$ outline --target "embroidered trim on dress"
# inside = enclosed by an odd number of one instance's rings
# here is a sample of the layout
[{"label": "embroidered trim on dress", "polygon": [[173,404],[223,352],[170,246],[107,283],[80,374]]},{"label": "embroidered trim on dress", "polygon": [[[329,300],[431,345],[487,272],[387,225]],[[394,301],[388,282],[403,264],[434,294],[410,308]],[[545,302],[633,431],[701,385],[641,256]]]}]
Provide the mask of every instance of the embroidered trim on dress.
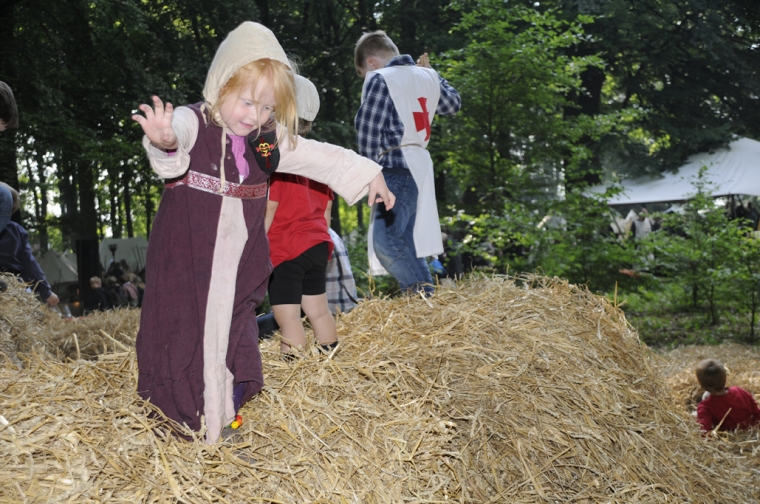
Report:
[{"label": "embroidered trim on dress", "polygon": [[255,185],[243,185],[224,181],[224,191],[219,191],[222,186],[220,179],[215,177],[190,170],[189,169],[185,176],[178,180],[171,182],[165,184],[165,187],[170,189],[181,185],[185,185],[206,192],[220,194],[226,196],[244,199],[258,199],[266,196],[267,192],[267,182]]}]

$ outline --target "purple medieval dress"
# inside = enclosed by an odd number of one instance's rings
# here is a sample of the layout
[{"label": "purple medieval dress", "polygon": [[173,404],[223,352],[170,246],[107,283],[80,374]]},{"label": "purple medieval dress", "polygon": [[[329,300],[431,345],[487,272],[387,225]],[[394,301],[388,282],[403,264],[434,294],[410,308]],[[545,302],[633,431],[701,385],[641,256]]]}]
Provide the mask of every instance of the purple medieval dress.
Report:
[{"label": "purple medieval dress", "polygon": [[[264,226],[267,174],[262,170],[276,167],[275,157],[279,159],[278,171],[302,175],[328,185],[351,205],[358,202],[381,170],[379,165],[349,150],[300,137],[294,144],[285,133],[270,138],[225,136],[223,129],[210,122],[198,105],[175,108],[172,124],[178,136],[179,149],[174,157],[151,147],[148,138],[143,139],[152,168],[167,181],[153,226],[147,253],[146,286],[136,348],[139,371],[138,394],[159,407],[165,416],[196,431],[201,430],[201,418],[205,417],[207,443],[216,443],[224,426],[233,420],[238,407],[261,390],[263,381],[255,308],[264,298],[268,277],[272,269]],[[222,194],[219,167],[223,155],[226,182]],[[276,137],[279,149],[268,148]],[[246,164],[250,174],[240,176]],[[257,153],[250,147],[253,140]]]},{"label": "purple medieval dress", "polygon": [[[146,287],[136,348],[139,367],[138,394],[159,407],[165,416],[198,431],[205,411],[204,392],[209,363],[203,361],[218,352],[210,352],[204,336],[210,292],[214,293],[211,283],[215,252],[219,254],[220,227],[223,223],[223,201],[229,197],[176,181],[164,189],[161,203],[155,218],[147,252]],[[245,224],[231,232],[246,233],[248,238],[231,259],[239,257],[234,278],[221,278],[220,282],[235,283],[227,348],[213,365],[227,369],[236,392],[241,391],[243,403],[259,392],[264,385],[255,310],[265,297],[267,281],[272,269],[264,226],[267,174],[259,169],[251,147],[246,144],[244,156],[250,168],[248,177],[240,184],[248,196],[239,199]],[[222,155],[221,140],[222,128],[205,121],[198,105],[190,106],[199,118],[198,138],[190,152],[190,173],[206,175],[206,180],[219,179],[218,164]],[[241,176],[228,146],[224,167],[227,181],[238,181]]]}]

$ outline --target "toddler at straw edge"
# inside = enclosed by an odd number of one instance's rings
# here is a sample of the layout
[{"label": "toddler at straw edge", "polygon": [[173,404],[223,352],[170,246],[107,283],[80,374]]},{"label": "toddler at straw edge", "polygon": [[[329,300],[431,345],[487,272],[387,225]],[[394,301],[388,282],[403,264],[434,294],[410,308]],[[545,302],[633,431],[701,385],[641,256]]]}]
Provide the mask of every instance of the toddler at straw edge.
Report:
[{"label": "toddler at straw edge", "polygon": [[696,375],[701,387],[706,391],[702,401],[697,406],[697,418],[703,431],[709,431],[720,425],[720,430],[729,431],[751,427],[760,423],[760,410],[752,394],[739,386],[725,387],[726,379],[726,371],[724,365],[717,359],[705,359],[698,363],[696,370]]},{"label": "toddler at straw edge", "polygon": [[385,184],[379,166],[343,148],[295,137],[297,123],[293,67],[271,30],[254,22],[243,22],[223,40],[210,66],[203,92],[204,102],[175,109],[154,96],[153,107],[143,104],[139,108],[145,115],[133,115],[146,134],[143,140],[152,168],[167,181],[153,226],[146,257],[146,286],[136,349],[139,372],[137,393],[158,407],[167,418],[198,432],[205,416],[207,444],[218,442],[224,426],[231,423],[240,407],[262,389],[263,381],[255,309],[264,298],[271,267],[264,225],[267,179],[273,170],[301,174],[327,184],[353,205],[369,190],[371,204],[378,200],[392,206],[395,200]]},{"label": "toddler at straw edge", "polygon": [[[328,305],[326,291],[326,270],[333,246],[328,230],[333,194],[329,187],[299,175],[274,173],[271,178],[265,224],[270,244],[270,257],[274,268],[269,280],[269,300],[275,319],[281,330],[281,351],[286,358],[295,356],[295,349],[303,350],[306,343],[306,336],[301,319],[301,308],[309,319],[316,340],[323,350],[328,352],[337,345],[337,331],[335,321]],[[307,135],[319,109],[319,96],[314,83],[300,76],[296,76],[296,97],[299,120],[299,135]]]}]

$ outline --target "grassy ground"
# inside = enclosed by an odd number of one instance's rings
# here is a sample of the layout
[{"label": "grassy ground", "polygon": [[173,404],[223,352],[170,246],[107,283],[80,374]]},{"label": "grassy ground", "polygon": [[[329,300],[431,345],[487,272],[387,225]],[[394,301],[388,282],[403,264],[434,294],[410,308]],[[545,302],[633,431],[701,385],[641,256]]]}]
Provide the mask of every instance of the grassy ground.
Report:
[{"label": "grassy ground", "polygon": [[[690,304],[689,293],[679,284],[659,283],[653,286],[640,286],[630,292],[617,292],[617,301],[625,312],[628,320],[637,330],[642,340],[651,347],[667,349],[688,345],[715,345],[724,342],[735,342],[745,344],[757,344],[760,340],[758,322],[755,323],[755,334],[752,334],[752,324],[751,315],[743,307],[732,305],[730,300],[721,300],[717,308],[718,322],[713,323],[708,305],[694,307]],[[614,300],[615,293],[606,295],[609,299]]]}]

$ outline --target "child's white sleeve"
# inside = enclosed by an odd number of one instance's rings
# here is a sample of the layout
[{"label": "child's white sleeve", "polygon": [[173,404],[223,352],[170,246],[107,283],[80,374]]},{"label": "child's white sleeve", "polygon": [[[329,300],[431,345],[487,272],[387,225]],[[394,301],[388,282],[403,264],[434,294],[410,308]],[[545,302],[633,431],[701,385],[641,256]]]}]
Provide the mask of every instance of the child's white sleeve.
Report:
[{"label": "child's white sleeve", "polygon": [[175,109],[172,121],[172,125],[177,137],[178,147],[175,152],[167,152],[153,147],[147,137],[143,136],[143,145],[146,150],[151,167],[162,178],[169,179],[181,176],[188,170],[190,162],[189,153],[197,139],[199,124],[196,114],[189,108],[181,106]]},{"label": "child's white sleeve", "polygon": [[298,137],[296,148],[291,149],[287,134],[280,134],[280,161],[277,171],[283,173],[297,174],[327,185],[346,200],[351,206],[367,194],[369,184],[382,170],[381,166],[367,158],[361,156],[353,151],[334,145]]}]

